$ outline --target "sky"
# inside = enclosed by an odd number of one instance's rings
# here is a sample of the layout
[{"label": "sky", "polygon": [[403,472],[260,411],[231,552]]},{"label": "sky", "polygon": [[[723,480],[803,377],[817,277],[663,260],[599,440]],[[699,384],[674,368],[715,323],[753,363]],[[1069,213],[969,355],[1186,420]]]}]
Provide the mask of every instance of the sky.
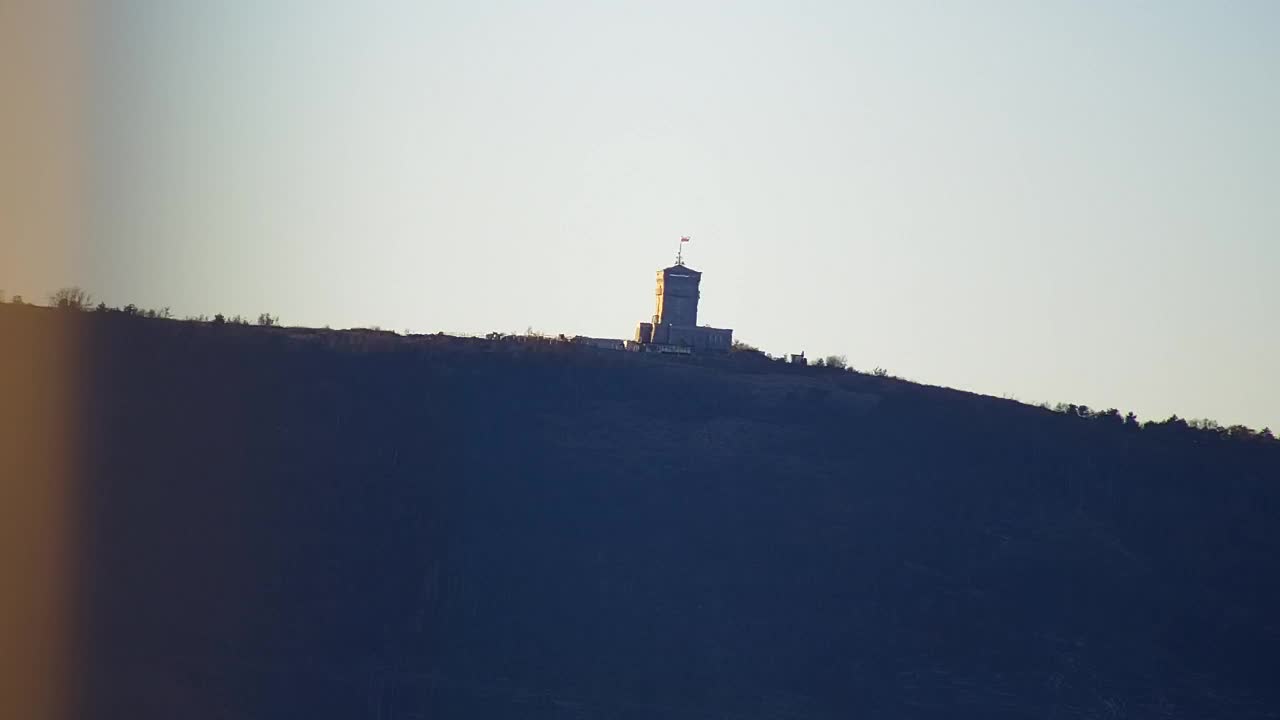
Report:
[{"label": "sky", "polygon": [[773,353],[844,354],[855,368],[1030,402],[1064,402],[1280,429],[1280,27],[1280,2],[494,2],[197,0],[9,1],[12,63],[4,79],[23,107],[2,125],[5,147],[27,163],[27,174],[10,173],[0,288],[36,299],[63,285],[79,285],[110,305],[169,306],[176,315],[276,313],[284,324],[480,334],[497,329],[627,338],[653,311],[654,271],[672,262],[680,236],[687,235],[686,262],[704,273],[699,319]]}]

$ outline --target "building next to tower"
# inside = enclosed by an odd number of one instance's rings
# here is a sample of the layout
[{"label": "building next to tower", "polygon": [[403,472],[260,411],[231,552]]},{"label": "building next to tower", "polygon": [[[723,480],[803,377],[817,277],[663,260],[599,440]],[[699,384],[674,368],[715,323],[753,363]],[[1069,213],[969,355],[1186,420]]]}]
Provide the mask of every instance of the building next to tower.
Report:
[{"label": "building next to tower", "polygon": [[[640,322],[633,342],[636,349],[671,352],[728,352],[732,345],[732,330],[698,325],[698,305],[700,294],[701,273],[684,264],[682,252],[677,255],[676,263],[657,272],[655,296],[656,306],[651,322]],[[689,239],[681,238],[682,246]]]}]

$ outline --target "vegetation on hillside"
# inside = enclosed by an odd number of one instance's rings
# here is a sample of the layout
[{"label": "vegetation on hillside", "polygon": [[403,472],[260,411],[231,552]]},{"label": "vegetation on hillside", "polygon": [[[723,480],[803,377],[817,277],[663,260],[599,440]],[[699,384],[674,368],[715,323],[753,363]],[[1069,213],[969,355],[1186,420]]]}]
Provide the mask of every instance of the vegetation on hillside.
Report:
[{"label": "vegetation on hillside", "polygon": [[[486,338],[150,319],[142,312],[78,312],[0,306],[0,335],[34,351],[0,353],[0,397],[49,398],[52,386],[23,392],[68,335],[76,339],[78,401],[70,410],[77,470],[66,490],[77,510],[77,596],[83,639],[78,717],[484,717],[488,718],[665,717],[815,718],[1270,717],[1280,700],[1271,672],[1280,551],[1280,446],[1258,433],[1248,437],[1188,423],[1139,423],[1107,411],[1049,409],[863,373],[776,363],[751,352],[699,357],[610,352],[532,334]],[[42,408],[6,408],[13,417],[38,417]]]},{"label": "vegetation on hillside", "polygon": [[[1134,412],[1123,412],[1115,408],[1095,410],[1085,405],[1061,402],[1051,405],[1045,401],[1037,406],[1063,415],[1095,421],[1101,426],[1131,430],[1146,430],[1167,435],[1193,433],[1187,437],[1215,440],[1272,442],[1278,439],[1269,427],[1256,430],[1240,424],[1225,426],[1208,418],[1184,419],[1175,414],[1163,420],[1140,420]],[[562,334],[554,335],[534,330],[531,326],[522,334],[490,332],[481,336],[487,340],[518,344],[565,345],[562,349],[569,351],[570,338]],[[87,311],[91,309],[92,296],[78,287],[73,286],[60,289],[49,296],[50,307],[67,310]],[[141,310],[132,304],[117,309],[99,302],[94,311],[157,319],[172,319],[170,308]],[[740,339],[734,339],[730,356],[767,360],[777,363],[785,363],[787,358],[774,356]],[[848,361],[846,356],[833,354],[816,360],[805,367],[817,370],[834,370],[858,373]],[[227,317],[220,313],[210,318],[203,315],[184,318],[185,321],[221,325],[249,325],[251,321],[240,315]],[[279,327],[279,317],[263,312],[253,324],[263,327]],[[375,327],[330,332],[399,334]],[[886,368],[876,367],[868,374],[874,377],[895,379]],[[319,331],[313,329],[292,328],[296,332],[311,334]],[[368,348],[386,348],[386,343],[369,343]],[[21,296],[14,296],[13,304],[23,304]],[[347,339],[340,343],[349,347],[353,344]]]}]

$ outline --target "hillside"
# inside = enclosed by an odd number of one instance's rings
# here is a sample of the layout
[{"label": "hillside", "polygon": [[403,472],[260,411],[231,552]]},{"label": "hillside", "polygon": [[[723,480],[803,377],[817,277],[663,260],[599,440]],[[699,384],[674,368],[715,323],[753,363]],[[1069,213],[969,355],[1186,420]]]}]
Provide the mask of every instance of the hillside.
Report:
[{"label": "hillside", "polygon": [[1276,648],[1280,643],[1280,444],[1270,440],[1070,416],[1001,399],[831,369],[792,367],[752,356],[678,359],[544,343],[221,325],[0,305],[0,397],[6,397],[5,482],[29,490],[52,478],[67,510],[76,715],[97,718],[1061,718],[1276,718]]}]

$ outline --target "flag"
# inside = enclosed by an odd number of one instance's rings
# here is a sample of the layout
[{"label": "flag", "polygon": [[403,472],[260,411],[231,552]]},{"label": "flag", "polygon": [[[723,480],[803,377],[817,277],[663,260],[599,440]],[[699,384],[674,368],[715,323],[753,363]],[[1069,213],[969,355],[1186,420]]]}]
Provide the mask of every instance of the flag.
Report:
[{"label": "flag", "polygon": [[680,238],[680,242],[682,243],[689,242],[690,238],[688,236],[684,236]]}]

